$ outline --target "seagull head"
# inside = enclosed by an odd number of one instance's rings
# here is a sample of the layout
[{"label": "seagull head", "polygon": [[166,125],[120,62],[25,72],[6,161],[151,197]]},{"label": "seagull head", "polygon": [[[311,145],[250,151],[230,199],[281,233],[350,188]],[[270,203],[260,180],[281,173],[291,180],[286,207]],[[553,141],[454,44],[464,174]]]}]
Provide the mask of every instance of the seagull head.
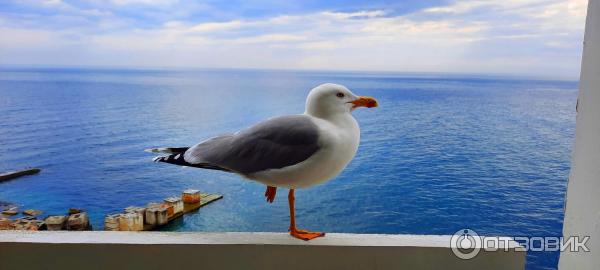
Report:
[{"label": "seagull head", "polygon": [[313,116],[326,118],[338,114],[350,113],[355,109],[359,107],[365,107],[370,108],[378,106],[377,100],[371,97],[361,96],[357,96],[344,86],[338,84],[326,83],[318,86],[312,89],[309,94],[306,101],[306,113]]}]

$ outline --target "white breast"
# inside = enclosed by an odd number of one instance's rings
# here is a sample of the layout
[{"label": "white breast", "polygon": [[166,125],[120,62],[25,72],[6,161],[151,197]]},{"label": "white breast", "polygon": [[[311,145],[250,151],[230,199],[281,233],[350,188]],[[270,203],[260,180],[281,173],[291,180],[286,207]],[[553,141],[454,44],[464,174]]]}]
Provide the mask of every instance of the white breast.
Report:
[{"label": "white breast", "polygon": [[248,176],[251,179],[265,184],[270,186],[290,188],[304,188],[316,185],[330,180],[339,174],[348,164],[353,158],[357,151],[360,139],[360,130],[358,124],[351,114],[344,114],[334,119],[326,120],[320,118],[312,117],[311,118],[319,128],[319,139],[320,149],[312,156],[308,159],[295,165],[279,169],[273,169],[252,174]]}]

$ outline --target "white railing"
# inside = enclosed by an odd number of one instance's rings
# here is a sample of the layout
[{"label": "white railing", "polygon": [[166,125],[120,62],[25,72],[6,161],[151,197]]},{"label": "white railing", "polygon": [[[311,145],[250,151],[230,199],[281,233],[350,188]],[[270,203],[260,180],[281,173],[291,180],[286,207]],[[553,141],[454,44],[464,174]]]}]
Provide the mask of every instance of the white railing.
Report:
[{"label": "white railing", "polygon": [[462,269],[484,269],[489,270],[524,269],[526,254],[516,242],[509,242],[508,251],[500,250],[490,252],[482,250],[475,258],[468,260],[460,259],[454,255],[450,247],[451,236],[410,235],[329,234],[325,237],[307,242],[292,238],[287,233],[192,233],[170,232],[107,232],[99,231],[81,232],[59,231],[55,232],[45,231],[34,232],[26,231],[0,231],[0,269],[158,269],[290,269]]}]

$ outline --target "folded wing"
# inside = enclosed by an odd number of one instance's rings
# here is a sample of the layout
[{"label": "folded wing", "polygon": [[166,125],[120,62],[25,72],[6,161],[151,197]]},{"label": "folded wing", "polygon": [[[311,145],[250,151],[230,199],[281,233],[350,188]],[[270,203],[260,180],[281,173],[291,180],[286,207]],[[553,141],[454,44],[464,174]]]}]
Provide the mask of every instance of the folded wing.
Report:
[{"label": "folded wing", "polygon": [[318,140],[319,136],[318,128],[308,116],[300,115],[273,118],[236,133],[215,137],[200,143],[188,149],[180,158],[191,166],[235,172],[241,174],[248,174],[271,169],[279,169],[297,164],[309,158],[319,150]]}]

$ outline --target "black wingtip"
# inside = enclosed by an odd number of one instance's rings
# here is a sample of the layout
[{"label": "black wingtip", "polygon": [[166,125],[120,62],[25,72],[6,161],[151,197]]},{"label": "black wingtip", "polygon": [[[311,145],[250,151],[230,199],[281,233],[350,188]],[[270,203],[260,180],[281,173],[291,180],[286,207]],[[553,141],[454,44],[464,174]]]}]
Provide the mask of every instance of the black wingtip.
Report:
[{"label": "black wingtip", "polygon": [[193,167],[205,169],[218,170],[229,172],[231,172],[231,170],[214,165],[206,163],[204,163],[192,164],[187,162],[184,157],[184,154],[172,154],[174,155],[164,156],[158,156],[154,158],[153,159],[154,162],[161,162],[182,166],[189,167]]}]

